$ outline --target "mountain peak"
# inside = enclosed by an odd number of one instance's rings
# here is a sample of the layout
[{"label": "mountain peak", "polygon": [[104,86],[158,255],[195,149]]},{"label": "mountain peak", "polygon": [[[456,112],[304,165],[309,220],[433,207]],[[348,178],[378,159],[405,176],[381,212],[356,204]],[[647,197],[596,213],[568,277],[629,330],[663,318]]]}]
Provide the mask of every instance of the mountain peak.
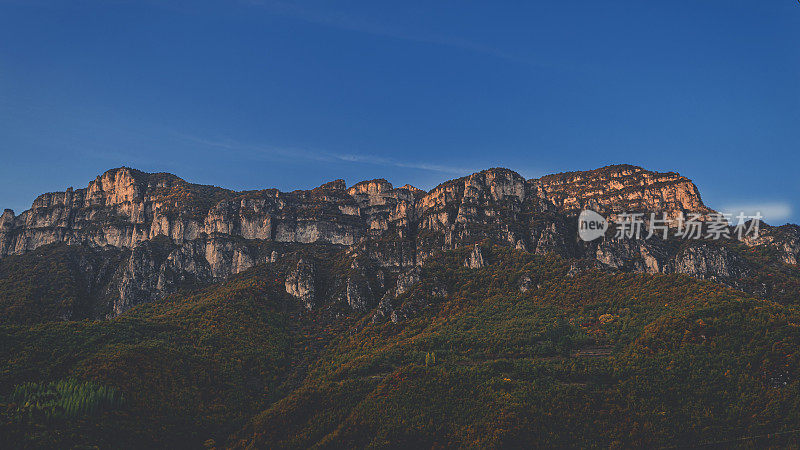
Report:
[{"label": "mountain peak", "polygon": [[[427,193],[408,185],[396,189],[384,178],[365,180],[347,189],[344,179],[334,180],[314,189],[285,192],[269,189],[240,192],[191,183],[169,173],[150,174],[126,167],[109,170],[90,182],[86,188],[40,195],[31,209],[17,216],[7,210],[0,218],[0,256],[21,255],[50,244],[80,245],[100,251],[113,249],[130,251],[132,273],[113,279],[123,284],[113,287],[120,293],[112,311],[118,313],[133,305],[168,294],[187,278],[206,282],[226,278],[262,262],[275,260],[280,246],[318,245],[336,247],[364,257],[376,267],[395,270],[419,266],[443,250],[471,246],[486,239],[508,243],[511,247],[541,254],[551,252],[600,258],[593,248],[579,246],[570,225],[575,211],[588,207],[606,215],[622,212],[665,212],[670,218],[682,212],[709,213],[692,181],[674,172],[660,173],[629,165],[614,165],[588,171],[568,172],[527,180],[513,170],[495,167],[442,183]],[[771,231],[769,245],[776,245],[789,263],[800,258],[800,240],[797,229]],[[347,289],[355,304],[363,304],[370,290],[354,278]],[[647,270],[668,271],[667,261],[649,257]],[[606,258],[602,264],[616,263]]]},{"label": "mountain peak", "polygon": [[530,181],[540,186],[549,198],[560,208],[566,210],[577,210],[591,207],[616,211],[628,211],[632,212],[645,211],[665,211],[674,214],[681,212],[694,212],[705,214],[714,212],[704,205],[698,189],[691,180],[675,172],[654,172],[635,165],[619,164],[586,171],[573,171],[544,176]]},{"label": "mountain peak", "polygon": [[362,181],[349,188],[347,192],[351,195],[366,194],[374,195],[389,191],[393,189],[392,184],[385,179],[381,178]]}]

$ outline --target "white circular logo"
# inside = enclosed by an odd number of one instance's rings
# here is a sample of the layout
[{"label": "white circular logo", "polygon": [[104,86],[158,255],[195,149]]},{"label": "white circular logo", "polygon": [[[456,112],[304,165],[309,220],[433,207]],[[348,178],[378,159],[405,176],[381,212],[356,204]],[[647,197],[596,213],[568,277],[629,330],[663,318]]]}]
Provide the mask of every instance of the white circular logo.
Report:
[{"label": "white circular logo", "polygon": [[578,217],[578,233],[580,238],[584,241],[591,241],[605,235],[608,228],[608,223],[606,219],[598,213],[591,210],[583,210]]}]

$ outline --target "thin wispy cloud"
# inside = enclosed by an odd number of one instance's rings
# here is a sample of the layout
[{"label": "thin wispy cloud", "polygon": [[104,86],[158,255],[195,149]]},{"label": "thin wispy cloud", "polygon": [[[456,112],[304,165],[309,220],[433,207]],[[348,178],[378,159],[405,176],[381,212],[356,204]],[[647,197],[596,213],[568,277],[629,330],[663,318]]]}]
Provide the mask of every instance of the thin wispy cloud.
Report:
[{"label": "thin wispy cloud", "polygon": [[457,175],[463,175],[473,172],[468,168],[416,161],[405,161],[372,155],[349,153],[339,153],[323,151],[315,151],[293,148],[283,148],[268,146],[246,144],[228,140],[211,140],[194,136],[180,135],[184,140],[210,147],[221,148],[245,158],[264,160],[294,161],[301,159],[308,161],[325,162],[339,162],[364,164],[387,167],[391,167],[422,170]]},{"label": "thin wispy cloud", "polygon": [[338,160],[345,161],[363,163],[375,165],[425,170],[429,171],[453,174],[459,175],[463,175],[471,172],[471,170],[466,168],[426,163],[422,162],[405,162],[389,158],[384,158],[375,156],[348,154],[334,155]]},{"label": "thin wispy cloud", "polygon": [[772,201],[768,202],[752,202],[737,204],[731,204],[723,206],[719,211],[726,214],[730,214],[735,225],[736,223],[736,217],[742,213],[746,216],[754,216],[760,213],[764,222],[774,225],[779,225],[787,222],[792,215],[793,208],[790,203],[782,201]]},{"label": "thin wispy cloud", "polygon": [[261,7],[272,13],[290,17],[310,23],[327,26],[333,28],[401,40],[449,47],[487,55],[501,59],[533,66],[544,67],[548,66],[504,51],[491,46],[457,37],[414,32],[395,26],[378,22],[373,19],[358,17],[338,11],[326,11],[304,7],[300,5],[273,0],[247,0],[248,4]]}]

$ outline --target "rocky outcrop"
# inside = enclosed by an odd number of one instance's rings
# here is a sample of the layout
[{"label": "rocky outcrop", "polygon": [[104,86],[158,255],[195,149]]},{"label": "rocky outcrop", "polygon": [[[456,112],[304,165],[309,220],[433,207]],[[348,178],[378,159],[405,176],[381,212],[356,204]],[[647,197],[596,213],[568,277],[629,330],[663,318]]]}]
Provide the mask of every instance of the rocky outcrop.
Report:
[{"label": "rocky outcrop", "polygon": [[365,220],[366,229],[373,233],[387,231],[391,229],[403,237],[408,235],[415,219],[415,192],[408,188],[394,189],[390,183],[383,179],[360,182],[346,191],[358,204],[360,216]]},{"label": "rocky outcrop", "polygon": [[384,293],[372,318],[373,323],[384,321],[390,318],[394,310],[394,302],[398,297],[410,292],[420,282],[422,272],[419,266],[417,266],[398,274],[395,286]]},{"label": "rocky outcrop", "polygon": [[527,275],[524,275],[518,282],[518,288],[519,292],[524,293],[525,293],[531,290],[533,286],[533,283],[531,277]]},{"label": "rocky outcrop", "polygon": [[368,236],[381,236],[384,244],[367,250],[386,265],[396,267],[418,264],[437,251],[488,238],[506,241],[516,248],[540,253],[559,252],[571,245],[562,238],[566,233],[558,219],[540,221],[543,215],[594,205],[620,210],[647,209],[671,211],[707,211],[692,182],[676,174],[659,174],[631,166],[613,166],[593,171],[554,175],[528,181],[515,172],[505,169],[491,169],[444,183],[426,194],[410,186],[395,188],[384,179],[361,182],[348,189],[343,180],[337,180],[308,191],[281,192],[274,189],[238,193],[220,188],[192,184],[170,174],[149,174],[126,168],[114,169],[100,176],[86,188],[42,195],[34,203],[31,209],[17,216],[7,209],[0,218],[0,256],[23,253],[53,242],[133,248],[140,243],[164,235],[177,244],[217,234],[246,239],[293,243],[326,243],[345,246],[360,245]]},{"label": "rocky outcrop", "polygon": [[146,241],[133,249],[130,256],[121,269],[121,277],[118,287],[118,298],[113,302],[112,315],[119,315],[138,304],[156,299],[170,291],[171,286],[166,282],[165,264],[167,251],[160,249],[158,244]]},{"label": "rocky outcrop", "polygon": [[749,247],[755,247],[762,246],[772,248],[778,251],[783,262],[787,264],[796,265],[800,264],[800,226],[791,224],[775,227],[766,226],[762,224],[757,237],[747,235],[742,237],[742,242]]},{"label": "rocky outcrop", "polygon": [[345,299],[350,308],[357,311],[364,311],[369,308],[375,306],[375,302],[376,294],[371,285],[371,279],[379,283],[381,278],[376,275],[374,277],[362,264],[358,259],[353,259],[345,284]]},{"label": "rocky outcrop", "polygon": [[464,266],[472,269],[476,269],[483,268],[485,264],[481,249],[479,245],[475,244],[472,251],[464,262]]},{"label": "rocky outcrop", "polygon": [[542,192],[534,190],[518,173],[505,169],[490,169],[441,184],[419,200],[416,207],[418,219],[417,259],[420,263],[443,249],[452,249],[464,245],[469,245],[487,238],[507,242],[516,248],[525,249],[535,248],[530,235],[536,217],[548,211],[555,211],[555,206],[544,197]]},{"label": "rocky outcrop", "polygon": [[561,218],[553,218],[549,221],[544,221],[531,226],[530,235],[531,247],[534,253],[541,255],[551,253],[558,254],[564,256],[571,256],[575,251],[571,242],[573,239],[569,238],[574,235]]},{"label": "rocky outcrop", "polygon": [[136,305],[161,298],[182,288],[219,281],[246,270],[253,266],[257,261],[266,262],[269,258],[242,244],[223,236],[213,236],[176,245],[164,236],[151,240],[142,242],[132,249],[130,256],[118,271],[119,282],[112,285],[117,294],[112,306],[112,316],[121,314]]},{"label": "rocky outcrop", "polygon": [[[86,188],[40,195],[29,210],[17,215],[6,209],[0,217],[0,257],[23,254],[51,243],[86,246],[96,249],[114,248],[128,253],[108,289],[113,301],[112,315],[119,314],[137,304],[160,298],[182,287],[219,281],[261,263],[278,263],[279,257],[275,250],[263,250],[261,244],[334,247],[351,259],[367,262],[324,286],[338,286],[331,292],[315,290],[316,268],[301,256],[285,280],[286,291],[310,311],[323,303],[341,301],[358,311],[378,306],[387,315],[404,311],[387,305],[419,281],[419,267],[440,252],[465,246],[473,247],[464,265],[476,269],[486,264],[477,242],[503,242],[517,250],[593,261],[606,269],[655,273],[682,273],[700,278],[730,280],[747,273],[745,265],[727,250],[711,244],[701,247],[666,245],[660,240],[629,240],[599,239],[589,243],[578,241],[574,216],[581,208],[590,208],[612,219],[619,212],[664,212],[671,219],[682,213],[710,214],[692,181],[675,173],[658,173],[622,164],[584,172],[570,172],[529,180],[510,170],[496,167],[443,183],[426,193],[409,185],[397,188],[383,178],[361,182],[348,188],[344,180],[336,180],[310,190],[283,192],[274,189],[240,192],[189,183],[171,174],[149,174],[125,167],[111,170],[91,181]],[[796,265],[800,259],[800,226],[766,227],[760,238],[742,240],[747,245],[775,248],[784,263]],[[385,283],[397,276],[396,286],[387,288]]]},{"label": "rocky outcrop", "polygon": [[347,278],[346,285],[346,296],[347,304],[354,310],[363,311],[372,306],[374,295],[367,279],[363,274],[355,274]]},{"label": "rocky outcrop", "polygon": [[3,213],[0,217],[0,256],[8,254],[8,248],[12,243],[11,236],[14,231],[15,223],[15,215],[13,210],[9,209],[5,209]]},{"label": "rocky outcrop", "polygon": [[329,184],[313,190],[282,193],[273,189],[240,193],[210,186],[194,185],[168,174],[147,174],[125,167],[104,173],[84,189],[42,195],[34,201],[32,208],[16,217],[10,209],[3,214],[0,229],[0,257],[10,254],[21,254],[52,242],[83,243],[99,247],[107,245],[131,249],[141,242],[164,235],[178,244],[214,234],[221,234],[250,239],[304,243],[324,242],[341,245],[353,245],[364,232],[363,222],[358,215],[357,203],[347,194],[343,184]]},{"label": "rocky outcrop", "polygon": [[627,165],[616,165],[583,172],[570,172],[545,176],[536,180],[531,180],[532,184],[543,191],[548,199],[563,211],[577,211],[588,208],[600,212],[665,212],[674,220],[679,212],[708,214],[714,212],[705,206],[695,185],[688,179],[674,172],[664,173],[651,172],[635,166]]},{"label": "rocky outcrop", "polygon": [[[386,309],[379,308],[373,318],[373,322],[380,321],[386,316],[394,323],[400,323],[416,315],[422,310],[429,307],[445,298],[448,294],[447,290],[439,280],[433,279],[431,285],[425,286],[420,286],[407,294],[394,299]],[[398,302],[399,299],[404,301]]]},{"label": "rocky outcrop", "polygon": [[663,273],[668,257],[667,251],[661,246],[659,241],[635,239],[629,239],[619,240],[612,239],[603,241],[598,244],[594,253],[595,259],[605,266],[620,270],[650,273]]},{"label": "rocky outcrop", "polygon": [[405,272],[400,274],[397,279],[396,286],[394,290],[394,295],[401,295],[406,293],[410,291],[414,285],[420,282],[421,276],[421,270],[419,267],[415,267]]},{"label": "rocky outcrop", "polygon": [[722,246],[713,246],[705,243],[686,247],[678,252],[664,271],[668,273],[676,273],[685,274],[696,278],[720,281],[735,280],[747,275],[748,269],[745,262]]},{"label": "rocky outcrop", "polygon": [[314,265],[300,258],[295,268],[286,278],[285,283],[286,292],[301,302],[304,307],[308,310],[312,310],[316,304],[315,273]]}]

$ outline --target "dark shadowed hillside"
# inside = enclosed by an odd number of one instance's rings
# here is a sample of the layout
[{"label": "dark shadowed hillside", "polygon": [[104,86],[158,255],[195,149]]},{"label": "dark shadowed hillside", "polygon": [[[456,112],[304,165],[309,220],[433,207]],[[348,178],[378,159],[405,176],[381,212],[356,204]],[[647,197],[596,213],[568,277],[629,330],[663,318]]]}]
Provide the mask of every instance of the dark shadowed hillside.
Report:
[{"label": "dark shadowed hillside", "polygon": [[610,229],[605,238],[585,243],[577,237],[577,214],[586,207],[610,217],[626,212],[713,215],[690,180],[673,173],[662,174],[627,165],[527,179],[507,169],[491,169],[444,183],[426,193],[410,186],[395,188],[385,180],[364,181],[348,188],[341,179],[307,191],[235,191],[191,184],[169,174],[149,174],[125,168],[109,171],[82,189],[40,196],[28,212],[3,214],[0,231],[0,438],[19,447],[215,447],[301,448],[316,447],[642,447],[748,443],[787,446],[798,427],[800,316],[800,233],[797,226],[763,227],[759,237],[689,240],[670,235],[668,239],[616,239]]}]

